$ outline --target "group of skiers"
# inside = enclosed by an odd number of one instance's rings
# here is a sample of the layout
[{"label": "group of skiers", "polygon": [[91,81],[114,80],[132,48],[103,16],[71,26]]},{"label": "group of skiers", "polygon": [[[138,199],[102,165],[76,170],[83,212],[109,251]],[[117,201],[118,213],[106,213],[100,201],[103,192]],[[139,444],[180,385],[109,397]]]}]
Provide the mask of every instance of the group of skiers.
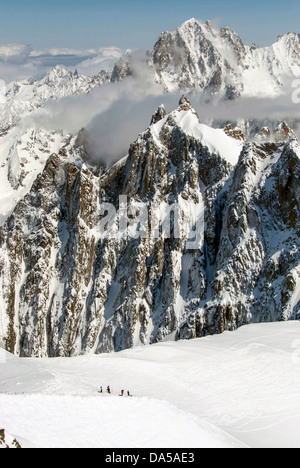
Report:
[{"label": "group of skiers", "polygon": [[[111,390],[110,386],[107,386],[106,393],[111,394]],[[101,395],[103,392],[103,388],[101,385],[99,392]],[[131,395],[129,390],[127,390],[127,396],[129,397],[133,396]],[[121,391],[120,396],[124,396],[124,392],[126,391],[122,390]]]},{"label": "group of skiers", "polygon": [[[124,396],[124,390],[121,390],[121,392],[120,396]],[[127,395],[128,397],[132,396],[129,391],[127,391]]]}]

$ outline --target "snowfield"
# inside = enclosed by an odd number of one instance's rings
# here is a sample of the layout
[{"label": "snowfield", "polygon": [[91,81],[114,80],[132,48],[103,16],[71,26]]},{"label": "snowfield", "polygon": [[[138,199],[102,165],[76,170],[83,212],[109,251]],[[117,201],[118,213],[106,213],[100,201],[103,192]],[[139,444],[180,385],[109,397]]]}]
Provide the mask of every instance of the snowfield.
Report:
[{"label": "snowfield", "polygon": [[[245,447],[300,447],[300,322],[281,322],[244,326],[236,331],[189,341],[167,342],[111,354],[81,356],[72,358],[42,359],[22,359],[13,356],[4,351],[0,352],[0,425],[25,448],[34,447],[53,448],[59,447],[150,448]],[[105,390],[109,384],[113,394],[97,394],[101,384]],[[121,389],[128,390],[133,394],[132,398],[119,396]]]}]

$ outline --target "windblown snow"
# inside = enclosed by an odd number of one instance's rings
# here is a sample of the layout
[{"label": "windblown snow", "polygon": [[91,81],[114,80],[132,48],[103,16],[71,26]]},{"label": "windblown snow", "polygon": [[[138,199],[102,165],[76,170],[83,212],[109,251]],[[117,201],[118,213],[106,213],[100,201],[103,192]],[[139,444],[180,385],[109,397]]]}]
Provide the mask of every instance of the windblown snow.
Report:
[{"label": "windblown snow", "polygon": [[[103,447],[107,448],[172,447],[179,448],[214,447],[292,447],[299,448],[300,432],[300,381],[299,322],[282,322],[270,324],[256,324],[243,327],[236,331],[189,341],[167,342],[111,354],[79,356],[75,358],[41,359],[20,359],[2,351],[0,355],[0,425],[24,447]],[[121,389],[130,390],[133,398],[119,396]],[[105,391],[107,385],[111,386],[112,394],[108,396]],[[98,394],[99,386],[103,386],[104,394]]]}]

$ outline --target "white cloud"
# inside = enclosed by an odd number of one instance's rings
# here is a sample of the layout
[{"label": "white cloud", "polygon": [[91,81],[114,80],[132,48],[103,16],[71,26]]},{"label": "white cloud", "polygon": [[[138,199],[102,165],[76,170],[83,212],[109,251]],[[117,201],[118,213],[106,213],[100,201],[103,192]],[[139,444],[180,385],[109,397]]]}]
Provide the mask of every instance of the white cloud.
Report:
[{"label": "white cloud", "polygon": [[123,51],[116,47],[108,47],[106,48],[102,48],[98,50],[95,56],[87,59],[78,64],[77,68],[79,72],[88,76],[92,76],[97,74],[101,70],[105,70],[107,71],[112,70],[117,60],[123,55]]},{"label": "white cloud", "polygon": [[38,57],[44,55],[50,55],[54,56],[65,55],[74,55],[80,57],[95,56],[101,53],[108,55],[112,55],[115,51],[122,52],[119,48],[113,46],[109,47],[102,47],[97,49],[93,48],[85,49],[58,48],[51,48],[40,51],[36,50],[32,50],[30,54],[31,57]]},{"label": "white cloud", "polygon": [[[108,83],[94,89],[90,94],[86,95],[68,97],[57,101],[49,101],[44,108],[40,109],[23,120],[23,125],[30,128],[35,127],[47,130],[61,129],[74,134],[78,133],[82,128],[87,128],[89,151],[92,157],[108,162],[116,161],[127,153],[129,146],[136,138],[139,133],[145,130],[150,123],[152,114],[161,103],[161,98],[163,94],[163,88],[154,83],[153,77],[149,78],[150,69],[144,70],[144,76],[140,68],[138,78],[129,77],[118,83]],[[172,105],[176,105],[179,96],[165,96],[164,102],[172,98]]]},{"label": "white cloud", "polygon": [[62,55],[75,55],[80,57],[89,55],[93,55],[96,53],[95,49],[81,50],[72,49],[68,48],[52,48],[42,51],[37,51],[33,50],[30,55],[32,57],[37,57],[45,55],[57,56]]},{"label": "white cloud", "polygon": [[27,60],[30,55],[31,50],[30,47],[24,44],[0,44],[0,61],[6,63],[18,64],[23,63]]},{"label": "white cloud", "polygon": [[36,64],[29,62],[22,63],[16,64],[18,63],[0,62],[0,79],[4,80],[7,84],[13,81],[20,81],[25,80],[31,78],[37,79],[41,79],[47,72],[49,67],[41,66],[40,64]]},{"label": "white cloud", "polygon": [[17,81],[30,78],[40,79],[48,70],[57,65],[61,65],[74,70],[76,67],[82,74],[93,76],[99,73],[102,69],[111,71],[115,63],[123,54],[122,50],[114,46],[97,48],[83,49],[57,48],[52,48],[44,50],[32,50],[28,45],[22,44],[0,44],[0,78],[8,82],[13,81]]},{"label": "white cloud", "polygon": [[[159,105],[163,103],[167,110],[171,111],[177,107],[180,95],[171,93],[165,94],[162,87],[155,83],[153,72],[143,61],[136,60],[131,62],[134,75],[116,83],[108,83],[96,88],[89,95],[74,96],[55,101],[50,101],[42,108],[23,121],[25,126],[43,128],[47,130],[61,129],[74,134],[78,133],[82,128],[86,129],[86,143],[89,153],[92,157],[110,163],[117,160],[128,152],[129,145],[137,138],[138,134],[145,130],[150,123],[151,117]],[[298,119],[299,107],[292,103],[291,96],[287,94],[276,99],[264,99],[244,98],[231,102],[219,102],[215,104],[208,104],[203,101],[203,96],[195,94],[190,96],[192,104],[198,113],[202,122],[210,124],[211,121],[224,120],[239,121],[243,119],[249,120],[256,119],[261,121],[268,120]]]}]

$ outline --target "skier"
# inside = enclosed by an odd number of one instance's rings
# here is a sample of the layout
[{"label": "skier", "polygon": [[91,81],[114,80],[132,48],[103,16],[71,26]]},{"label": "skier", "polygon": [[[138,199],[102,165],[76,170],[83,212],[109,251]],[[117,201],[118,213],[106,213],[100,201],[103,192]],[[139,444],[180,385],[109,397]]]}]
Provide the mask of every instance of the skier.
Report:
[{"label": "skier", "polygon": [[108,386],[107,389],[107,393],[110,394],[111,394],[110,386]]},{"label": "skier", "polygon": [[103,389],[101,385],[99,393],[103,394],[101,393],[103,393]]},{"label": "skier", "polygon": [[121,395],[119,396],[123,396],[124,394],[124,390],[121,390]]},{"label": "skier", "polygon": [[127,392],[127,396],[130,397],[133,395],[130,395],[129,389]]}]

